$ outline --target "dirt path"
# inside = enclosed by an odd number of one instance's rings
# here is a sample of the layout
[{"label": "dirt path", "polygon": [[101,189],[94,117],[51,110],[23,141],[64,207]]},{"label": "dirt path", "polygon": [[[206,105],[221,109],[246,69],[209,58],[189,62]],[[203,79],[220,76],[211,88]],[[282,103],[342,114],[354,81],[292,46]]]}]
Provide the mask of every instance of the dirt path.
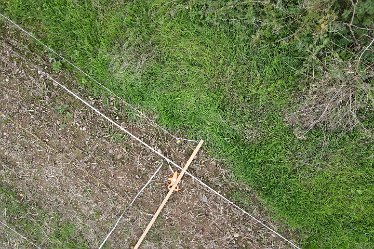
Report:
[{"label": "dirt path", "polygon": [[[1,205],[1,219],[44,249],[64,245],[68,248],[97,248],[118,217],[157,168],[164,165],[151,184],[129,210],[107,243],[107,248],[129,248],[133,246],[167,192],[165,182],[171,171],[166,162],[120,132],[42,75],[40,69],[49,71],[49,63],[35,52],[27,39],[11,28],[4,26],[1,31],[0,62],[0,187],[14,189],[20,206],[24,207],[25,213],[7,211],[7,205]],[[266,247],[281,248],[290,246],[233,207],[225,203],[189,177],[185,177],[182,183],[182,190],[173,196],[141,248],[261,248]],[[94,99],[76,85],[69,76],[61,73],[54,76],[93,104],[135,134],[180,164],[187,160],[194,146],[187,142],[178,142],[140,117],[131,119],[126,106],[112,98],[104,99]],[[264,213],[256,197],[249,189],[231,182],[230,174],[202,151],[190,171],[213,187],[225,193],[240,192],[249,196],[251,212],[258,218]],[[0,225],[0,245],[4,248],[31,248],[31,244]],[[75,225],[70,247],[56,235],[65,222]],[[39,227],[40,234],[25,225],[24,221]],[[8,196],[3,193],[0,197],[5,204]],[[102,105],[107,100],[108,105]]]}]

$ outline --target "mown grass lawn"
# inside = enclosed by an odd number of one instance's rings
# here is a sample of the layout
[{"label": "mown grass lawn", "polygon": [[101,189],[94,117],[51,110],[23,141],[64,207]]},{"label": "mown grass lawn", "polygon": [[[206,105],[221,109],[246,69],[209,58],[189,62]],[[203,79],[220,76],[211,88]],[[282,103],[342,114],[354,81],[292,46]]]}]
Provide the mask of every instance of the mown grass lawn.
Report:
[{"label": "mown grass lawn", "polygon": [[[42,1],[8,0],[0,5],[5,13],[32,31],[48,44],[63,54],[128,101],[154,113],[158,122],[170,129],[182,130],[191,137],[206,139],[212,155],[225,159],[237,178],[257,190],[276,220],[280,220],[300,235],[301,245],[306,248],[374,248],[374,187],[373,142],[358,129],[347,132],[339,131],[329,132],[316,128],[308,132],[305,140],[298,139],[284,120],[285,112],[292,107],[295,98],[306,86],[299,71],[306,55],[295,43],[277,43],[271,41],[287,35],[291,28],[286,26],[277,33],[268,32],[266,24],[260,26],[268,40],[258,39],[257,10],[248,3],[235,8],[217,6],[211,1],[172,2],[168,1],[131,1],[124,4],[119,1],[72,1],[64,0]],[[264,23],[285,17],[270,5],[263,8],[271,13],[260,21]],[[82,79],[92,92],[100,94],[101,89]],[[374,122],[372,116],[366,123]]]}]

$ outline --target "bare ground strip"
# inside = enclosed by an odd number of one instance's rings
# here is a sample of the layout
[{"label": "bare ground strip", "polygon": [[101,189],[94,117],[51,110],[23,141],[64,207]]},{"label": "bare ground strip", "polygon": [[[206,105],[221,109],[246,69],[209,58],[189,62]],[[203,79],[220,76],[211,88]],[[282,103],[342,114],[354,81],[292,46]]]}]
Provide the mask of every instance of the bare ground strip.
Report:
[{"label": "bare ground strip", "polygon": [[[131,200],[160,164],[165,165],[152,183],[129,210],[107,245],[108,248],[130,248],[145,227],[166,193],[165,182],[171,171],[164,161],[119,132],[84,106],[40,75],[37,67],[44,68],[46,63],[42,57],[34,56],[10,35],[13,31],[6,30],[1,36],[0,115],[0,183],[14,189],[20,196],[19,201],[23,203],[32,203],[44,211],[42,229],[44,236],[32,234],[27,228],[18,225],[18,219],[36,219],[38,214],[21,217],[7,216],[6,212],[1,218],[44,248],[56,243],[48,239],[55,233],[53,216],[76,225],[76,233],[91,248],[97,247],[114,223],[121,211],[125,209]],[[205,189],[187,176],[182,183],[182,190],[174,195],[159,219],[144,244],[144,248],[163,248],[168,245],[178,248],[236,248],[289,247],[287,244],[236,209]],[[141,119],[129,121],[128,117],[114,100],[104,107],[100,105],[101,109],[148,143],[155,147],[180,164],[187,159],[193,148],[193,144],[177,141]],[[248,194],[253,202],[253,213],[258,217],[263,211],[255,196],[245,187],[231,183],[229,173],[221,167],[218,162],[201,153],[192,167],[192,171],[211,185],[223,191],[238,190]],[[2,227],[1,243],[18,243],[27,243]],[[55,76],[68,84],[72,84],[70,78],[60,74]],[[90,97],[74,84],[73,88],[89,98]],[[90,99],[95,104],[100,104],[100,100]]]}]

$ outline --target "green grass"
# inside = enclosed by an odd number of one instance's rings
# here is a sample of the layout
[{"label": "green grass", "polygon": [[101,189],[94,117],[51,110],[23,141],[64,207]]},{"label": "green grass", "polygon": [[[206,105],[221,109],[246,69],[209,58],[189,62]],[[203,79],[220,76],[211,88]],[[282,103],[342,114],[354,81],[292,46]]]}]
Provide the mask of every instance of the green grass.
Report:
[{"label": "green grass", "polygon": [[[237,8],[223,7],[210,1],[191,1],[189,5],[180,2],[156,1],[131,1],[125,4],[108,1],[84,1],[80,3],[65,0],[41,1],[14,0],[6,2],[2,7],[9,16],[35,33],[51,46],[59,51],[129,102],[157,114],[159,123],[171,129],[180,129],[191,137],[205,139],[212,154],[225,159],[237,178],[253,187],[263,199],[274,218],[281,221],[299,234],[302,247],[308,248],[374,248],[374,228],[373,207],[374,193],[373,142],[358,130],[350,132],[326,132],[316,129],[309,132],[306,140],[298,140],[283,120],[284,112],[293,102],[293,97],[306,87],[300,80],[300,74],[289,67],[300,69],[306,55],[295,43],[273,43],[292,29],[292,25],[286,25],[276,34],[265,26],[261,29],[262,39],[258,39],[257,25],[251,20],[260,14],[264,21],[275,23],[281,18],[288,24],[283,12],[266,5],[261,11],[248,4]],[[102,94],[101,89],[77,74],[77,78],[95,94]],[[56,70],[71,68],[63,63],[56,65]],[[296,12],[290,4],[289,12]]]},{"label": "green grass", "polygon": [[[22,193],[17,193],[9,187],[4,185],[0,185],[0,210],[6,214],[5,218],[6,218],[5,222],[17,231],[19,232],[38,245],[44,247],[48,245],[48,248],[62,248],[67,249],[78,248],[82,249],[88,247],[79,233],[77,233],[75,226],[71,223],[61,220],[58,214],[49,214],[39,208],[37,204],[29,201],[23,201]],[[48,241],[46,241],[46,230],[53,230],[48,236]],[[43,245],[39,244],[44,241]]]}]

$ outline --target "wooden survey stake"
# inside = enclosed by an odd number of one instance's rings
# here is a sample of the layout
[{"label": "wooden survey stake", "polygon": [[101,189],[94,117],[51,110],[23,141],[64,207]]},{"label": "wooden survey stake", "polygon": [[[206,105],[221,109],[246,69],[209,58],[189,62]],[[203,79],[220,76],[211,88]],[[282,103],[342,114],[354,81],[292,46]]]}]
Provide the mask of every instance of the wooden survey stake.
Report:
[{"label": "wooden survey stake", "polygon": [[146,236],[152,226],[156,220],[166,203],[171,196],[177,186],[193,160],[200,149],[203,143],[203,140],[201,140],[191,155],[189,159],[182,170],[173,186],[170,189],[166,196],[162,202],[154,215],[135,246],[134,249],[138,249],[140,245]]}]

